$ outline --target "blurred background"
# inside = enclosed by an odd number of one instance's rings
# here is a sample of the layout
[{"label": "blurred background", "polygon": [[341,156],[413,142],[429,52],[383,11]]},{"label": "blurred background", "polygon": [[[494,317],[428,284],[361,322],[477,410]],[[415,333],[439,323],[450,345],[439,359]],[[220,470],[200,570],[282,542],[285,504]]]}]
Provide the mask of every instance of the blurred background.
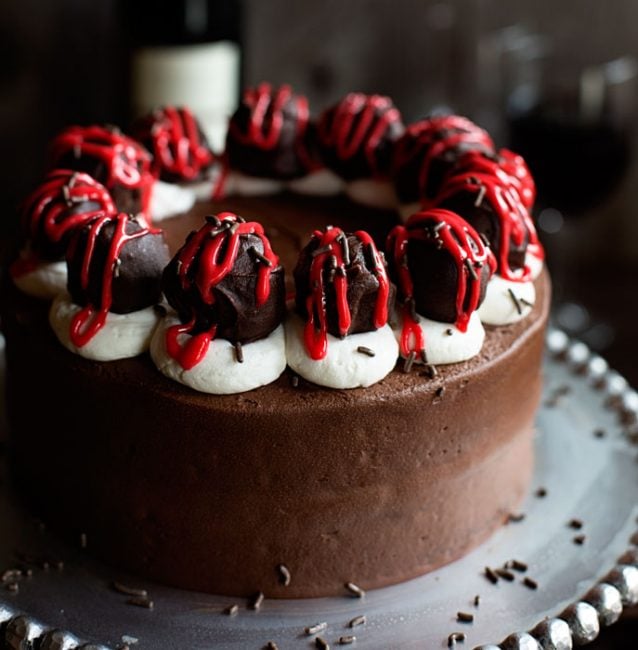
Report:
[{"label": "blurred background", "polygon": [[[296,91],[307,95],[315,114],[352,90],[391,95],[408,123],[435,111],[454,111],[468,116],[490,131],[497,144],[524,154],[536,178],[540,196],[534,213],[547,251],[555,288],[554,321],[601,353],[634,384],[638,384],[638,357],[634,345],[638,272],[638,109],[638,2],[631,0],[409,0],[260,0],[175,0],[164,3],[141,0],[3,0],[0,4],[0,132],[5,153],[0,158],[0,232],[6,241],[16,229],[16,205],[42,176],[48,139],[66,125],[105,122],[126,126],[137,113],[161,102],[188,103],[204,121],[214,144],[222,142],[225,123],[244,85],[267,81],[292,84]],[[628,647],[626,629],[616,628],[595,648]]]}]

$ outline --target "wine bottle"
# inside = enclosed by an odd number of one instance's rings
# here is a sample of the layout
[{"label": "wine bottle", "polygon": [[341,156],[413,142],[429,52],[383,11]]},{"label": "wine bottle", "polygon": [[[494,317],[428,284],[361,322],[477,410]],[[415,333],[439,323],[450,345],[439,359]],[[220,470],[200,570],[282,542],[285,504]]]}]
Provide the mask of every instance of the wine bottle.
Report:
[{"label": "wine bottle", "polygon": [[130,77],[131,117],[136,117],[160,105],[184,105],[190,107],[200,121],[212,146],[218,150],[222,148],[229,115],[234,111],[239,98],[241,69],[241,0],[172,0],[168,2],[153,0],[124,0],[123,9],[130,40]]}]

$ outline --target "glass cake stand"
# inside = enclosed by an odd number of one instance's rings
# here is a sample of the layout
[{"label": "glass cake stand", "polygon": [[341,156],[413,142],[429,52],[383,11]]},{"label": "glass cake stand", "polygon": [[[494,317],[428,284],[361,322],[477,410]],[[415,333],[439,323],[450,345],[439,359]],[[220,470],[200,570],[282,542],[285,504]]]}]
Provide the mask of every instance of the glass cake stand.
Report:
[{"label": "glass cake stand", "polygon": [[[561,331],[549,331],[543,404],[538,415],[535,474],[529,496],[518,514],[486,542],[463,558],[425,576],[391,587],[369,592],[362,596],[299,600],[265,600],[257,611],[243,600],[172,589],[124,575],[91,560],[83,549],[66,546],[30,517],[11,494],[6,480],[0,483],[0,572],[18,565],[33,575],[5,575],[0,593],[0,647],[32,648],[30,641],[39,640],[39,650],[103,647],[141,649],[206,649],[229,650],[272,647],[287,650],[352,644],[355,648],[480,648],[564,650],[595,639],[601,627],[616,622],[624,606],[638,603],[638,474],[636,460],[638,393],[581,343],[570,341]],[[154,608],[145,607],[138,590],[146,589]],[[485,572],[486,566],[497,571],[495,584]],[[315,635],[305,631],[321,623]],[[224,613],[237,604],[237,613]],[[349,627],[358,618],[366,622]]]}]

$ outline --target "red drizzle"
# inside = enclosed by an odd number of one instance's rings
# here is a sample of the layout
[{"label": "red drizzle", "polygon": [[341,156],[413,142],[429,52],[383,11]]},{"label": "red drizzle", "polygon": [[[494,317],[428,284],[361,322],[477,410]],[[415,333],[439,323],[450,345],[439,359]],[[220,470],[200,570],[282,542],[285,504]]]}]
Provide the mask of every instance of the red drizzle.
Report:
[{"label": "red drizzle", "polygon": [[[304,330],[305,347],[313,360],[320,360],[326,357],[327,351],[327,315],[325,278],[326,270],[330,273],[329,280],[334,283],[340,337],[345,337],[348,333],[351,323],[351,316],[347,298],[348,287],[346,269],[350,263],[347,236],[341,229],[334,227],[325,232],[315,231],[312,237],[318,240],[310,268],[310,292],[306,300],[306,308],[308,317]],[[376,330],[387,323],[388,311],[389,281],[384,263],[370,235],[363,231],[357,231],[353,234],[362,242],[364,249],[368,251],[372,264],[372,270],[379,284],[374,315],[374,326]]]},{"label": "red drizzle", "polygon": [[542,260],[543,250],[538,240],[533,222],[528,209],[524,206],[517,190],[503,170],[498,175],[471,170],[459,173],[447,178],[442,188],[430,205],[434,208],[460,192],[470,192],[477,195],[475,203],[485,201],[489,203],[500,223],[500,231],[498,273],[507,280],[525,282],[531,279],[531,271],[528,265],[524,265],[522,269],[514,270],[510,267],[509,256],[511,242],[518,247],[523,247],[527,236],[528,240],[527,249]]},{"label": "red drizzle", "polygon": [[[108,190],[87,174],[68,170],[55,170],[48,174],[44,182],[25,200],[22,215],[22,230],[31,246],[31,255],[26,259],[20,259],[13,263],[10,270],[12,277],[18,277],[37,268],[41,260],[37,250],[39,241],[58,243],[73,230],[87,223],[101,213],[113,215],[117,212]],[[74,205],[83,202],[98,203],[99,208],[70,215],[69,211]]]},{"label": "red drizzle", "polygon": [[[215,301],[214,289],[234,267],[240,247],[240,236],[252,234],[260,238],[263,248],[263,257],[265,261],[258,264],[256,291],[255,295],[257,307],[263,305],[269,297],[271,270],[279,264],[279,258],[274,253],[261,225],[256,222],[247,222],[231,212],[223,212],[214,220],[207,221],[204,226],[189,239],[176,256],[177,270],[182,289],[187,292],[194,286],[205,304],[212,305]],[[211,341],[215,337],[217,325],[213,325],[209,330],[201,333],[193,334],[196,319],[194,314],[188,323],[171,326],[166,333],[166,345],[169,356],[177,361],[183,369],[189,370],[199,363],[206,354]],[[190,338],[183,344],[178,341],[180,334],[189,334]],[[196,268],[190,272],[196,262]]]},{"label": "red drizzle", "polygon": [[490,155],[480,150],[472,150],[465,153],[459,160],[452,172],[454,174],[461,172],[471,172],[490,174],[498,177],[503,183],[512,185],[517,191],[524,206],[531,211],[536,198],[536,186],[532,175],[522,156],[504,148],[494,155]]},{"label": "red drizzle", "polygon": [[[78,347],[86,345],[104,325],[112,303],[112,288],[120,253],[125,244],[134,239],[150,234],[159,234],[160,230],[143,227],[132,234],[126,234],[126,227],[129,222],[129,216],[123,212],[115,216],[104,214],[98,216],[88,226],[87,238],[82,259],[80,280],[82,289],[87,292],[89,284],[91,267],[94,257],[98,237],[102,229],[106,224],[114,222],[115,226],[102,272],[102,280],[100,304],[96,306],[89,304],[83,307],[72,319],[70,331],[71,342]],[[73,256],[79,241],[77,237],[72,243],[68,255]]]},{"label": "red drizzle", "polygon": [[129,189],[139,189],[141,193],[143,213],[148,214],[153,177],[150,170],[151,157],[144,147],[130,137],[123,135],[118,129],[99,126],[72,126],[63,131],[51,143],[51,155],[54,163],[67,154],[71,154],[78,158],[83,155],[100,160],[104,164],[107,176],[104,185],[110,190],[117,184]]},{"label": "red drizzle", "polygon": [[152,142],[152,151],[154,156],[153,165],[154,170],[157,175],[164,171],[186,181],[192,181],[199,177],[202,171],[209,167],[214,159],[213,153],[202,141],[196,120],[191,111],[186,107],[177,107],[167,106],[154,111],[150,133],[141,133],[139,139]]},{"label": "red drizzle", "polygon": [[465,117],[454,115],[434,117],[419,121],[409,126],[403,136],[397,143],[394,156],[394,165],[396,170],[400,169],[418,157],[421,161],[418,178],[418,193],[420,197],[425,197],[430,168],[434,159],[444,156],[446,152],[462,147],[469,149],[482,148],[491,151],[494,145],[488,133]]},{"label": "red drizzle", "polygon": [[406,357],[412,352],[422,356],[426,347],[422,329],[419,325],[414,305],[413,283],[408,264],[408,247],[411,240],[429,241],[450,253],[456,264],[457,272],[456,306],[457,318],[455,325],[460,331],[465,332],[472,314],[478,307],[481,287],[479,274],[470,272],[468,265],[475,269],[479,269],[487,262],[492,274],[496,268],[496,261],[489,247],[485,246],[479,235],[472,226],[456,213],[441,209],[433,209],[413,214],[406,224],[397,226],[390,232],[387,242],[387,248],[394,261],[399,287],[403,300],[403,325],[400,343],[401,354]]},{"label": "red drizzle", "polygon": [[342,160],[347,160],[355,156],[362,147],[367,161],[374,177],[382,176],[382,172],[378,167],[376,149],[386,133],[394,123],[401,123],[401,114],[388,97],[377,95],[370,96],[360,93],[349,93],[334,109],[331,119],[321,119],[318,124],[317,133],[319,138],[327,148],[333,148],[338,158]]}]

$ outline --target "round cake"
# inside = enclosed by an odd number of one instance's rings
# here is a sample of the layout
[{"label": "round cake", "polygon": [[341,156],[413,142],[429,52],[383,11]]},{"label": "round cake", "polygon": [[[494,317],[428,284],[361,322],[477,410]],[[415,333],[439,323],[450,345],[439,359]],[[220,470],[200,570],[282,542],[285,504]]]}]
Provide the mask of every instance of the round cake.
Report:
[{"label": "round cake", "polygon": [[[148,352],[108,361],[87,358],[63,343],[50,324],[52,308],[42,299],[25,294],[7,274],[2,301],[3,330],[7,339],[8,415],[13,476],[35,511],[68,538],[87,540],[87,550],[119,569],[120,567],[178,588],[247,596],[260,592],[268,597],[313,597],[377,588],[417,576],[461,556],[483,541],[514,512],[527,492],[533,468],[534,417],[540,399],[542,350],[550,297],[548,274],[542,269],[533,279],[523,259],[516,259],[518,248],[538,246],[531,231],[500,241],[498,260],[480,229],[512,223],[501,220],[488,195],[475,229],[466,221],[422,197],[425,210],[401,225],[396,204],[392,209],[375,208],[347,198],[342,191],[353,178],[359,195],[363,182],[383,186],[381,206],[392,183],[391,164],[370,165],[370,140],[350,138],[348,172],[335,197],[299,194],[299,182],[332,171],[322,168],[320,151],[332,143],[332,156],[344,167],[342,141],[348,141],[347,129],[361,132],[361,123],[389,161],[394,143],[412,135],[404,133],[397,110],[378,98],[354,97],[327,111],[321,121],[319,145],[313,147],[306,106],[289,91],[270,94],[262,87],[238,111],[240,136],[230,149],[235,161],[248,149],[250,167],[211,173],[211,197],[161,224],[173,262],[164,268],[163,287],[171,305],[163,303],[155,311],[159,319],[178,305],[180,286],[171,284],[169,269],[183,256],[185,237],[209,224],[211,242],[218,234],[263,232],[274,254],[257,250],[255,264],[286,270],[289,319],[286,323],[287,355],[292,317],[308,323],[314,312],[304,313],[300,275],[322,256],[329,225],[386,254],[391,283],[382,301],[391,308],[387,325],[397,334],[392,368],[379,380],[358,387],[332,387],[305,378],[291,360],[272,382],[233,394],[204,393],[161,373]],[[443,341],[460,339],[490,300],[489,278],[506,264],[511,281],[521,281],[536,297],[512,301],[517,316],[508,323],[486,324],[476,352],[457,362],[437,361],[433,331],[422,323],[439,324]],[[262,127],[277,124],[276,119],[263,126],[263,113],[289,116],[279,125],[286,141],[286,165],[270,164],[271,170],[286,167],[280,178],[255,178],[257,150],[283,156],[275,136],[249,139],[255,109],[262,112]],[[92,311],[113,310],[119,295],[115,281],[142,274],[154,265],[135,253],[142,262],[105,265],[112,295],[106,304],[103,291]],[[155,232],[140,218],[140,226],[108,212],[98,217],[111,224],[110,229],[158,248]],[[82,223],[68,254],[70,290],[81,306],[83,277],[73,270],[82,241],[90,240],[96,220]],[[226,333],[240,364],[249,356],[252,334]],[[326,334],[329,346],[369,333],[382,324],[343,331],[341,336]],[[466,173],[468,145],[450,144],[460,161],[453,173]],[[464,252],[458,267],[443,256],[451,242]],[[423,324],[424,344],[406,335],[406,324]],[[381,352],[366,345],[357,345],[352,354],[366,360]],[[382,254],[370,277],[379,291]],[[385,237],[410,256],[393,258]],[[303,145],[298,147],[286,120],[293,120]],[[351,259],[340,260],[355,288]],[[218,316],[209,338],[222,331],[224,316]],[[161,301],[157,297],[136,302],[135,310]],[[452,237],[453,227],[462,228],[463,243]],[[326,307],[327,329],[337,317]],[[223,226],[223,214],[242,215]],[[347,300],[355,323],[355,306],[350,291]],[[431,298],[441,286],[448,299]],[[438,285],[416,279],[438,277]],[[315,249],[307,248],[314,231]]]}]

